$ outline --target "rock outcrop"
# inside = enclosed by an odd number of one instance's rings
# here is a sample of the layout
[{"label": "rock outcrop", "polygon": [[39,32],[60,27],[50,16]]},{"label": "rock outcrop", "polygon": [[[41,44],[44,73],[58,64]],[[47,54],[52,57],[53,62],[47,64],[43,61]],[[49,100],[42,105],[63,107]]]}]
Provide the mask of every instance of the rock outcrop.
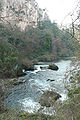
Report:
[{"label": "rock outcrop", "polygon": [[33,27],[37,27],[38,21],[42,21],[50,19],[49,18],[45,9],[40,9],[37,2],[34,0],[3,0],[2,3],[2,11],[1,15],[3,20],[6,22],[10,22],[10,24],[15,25],[16,25],[22,29],[20,30],[24,30],[28,25]]},{"label": "rock outcrop", "polygon": [[57,65],[53,64],[49,65],[48,69],[54,70],[58,70],[59,69]]},{"label": "rock outcrop", "polygon": [[62,96],[57,93],[52,91],[45,91],[42,96],[41,95],[40,102],[41,106],[45,106],[48,107],[53,106],[54,102]]}]

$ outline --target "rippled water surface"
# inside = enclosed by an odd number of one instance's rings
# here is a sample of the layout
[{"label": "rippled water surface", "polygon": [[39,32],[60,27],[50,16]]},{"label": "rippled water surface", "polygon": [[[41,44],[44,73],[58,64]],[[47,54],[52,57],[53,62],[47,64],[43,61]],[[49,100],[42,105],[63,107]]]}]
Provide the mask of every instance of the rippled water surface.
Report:
[{"label": "rippled water surface", "polygon": [[[59,68],[59,70],[58,71],[48,70],[50,69],[41,70],[40,67],[41,66],[45,67],[46,65],[46,67],[50,64],[52,64],[47,62],[41,63],[43,62],[39,63],[41,65],[35,65],[36,70],[31,72],[32,71],[27,71],[27,75],[24,77],[25,83],[18,85],[14,86],[14,88],[12,89],[5,102],[6,104],[7,105],[11,107],[16,106],[20,106],[20,108],[31,113],[36,112],[41,108],[41,105],[39,104],[39,100],[41,96],[44,92],[45,91],[49,90],[58,92],[62,97],[61,96],[61,100],[63,100],[67,99],[67,89],[66,91],[65,86],[69,81],[65,79],[65,76],[66,72],[70,70],[70,65],[71,61],[69,60],[65,60],[67,61],[61,60],[63,61],[60,61],[56,63],[55,63]],[[47,114],[47,113],[52,114],[54,114],[51,112],[55,111],[51,107],[47,108],[44,107],[43,110],[43,112]],[[47,80],[50,79],[49,81]],[[50,81],[51,80],[53,81]]]}]

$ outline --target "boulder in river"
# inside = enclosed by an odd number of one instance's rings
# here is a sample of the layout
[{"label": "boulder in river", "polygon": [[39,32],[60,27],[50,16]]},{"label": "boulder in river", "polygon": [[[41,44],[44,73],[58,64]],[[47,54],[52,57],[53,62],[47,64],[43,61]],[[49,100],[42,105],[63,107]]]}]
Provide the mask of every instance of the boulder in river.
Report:
[{"label": "boulder in river", "polygon": [[17,70],[17,72],[16,72],[18,77],[25,76],[27,74],[23,72],[23,69],[21,65]]},{"label": "boulder in river", "polygon": [[62,96],[61,95],[55,92],[51,91],[45,91],[42,96],[41,95],[40,102],[41,106],[51,107],[54,103],[54,102],[58,101],[56,100],[58,99]]},{"label": "boulder in river", "polygon": [[48,79],[46,80],[52,82],[56,80]]},{"label": "boulder in river", "polygon": [[18,77],[25,76],[27,74],[23,71],[34,71],[34,64],[37,62],[26,59],[23,59],[25,60],[22,60],[18,62],[18,66],[16,70],[16,73]]},{"label": "boulder in river", "polygon": [[40,66],[42,67],[39,67],[43,70],[48,68],[46,66],[44,67]]},{"label": "boulder in river", "polygon": [[49,69],[54,70],[58,70],[59,69],[57,65],[53,64],[50,64],[48,68]]}]

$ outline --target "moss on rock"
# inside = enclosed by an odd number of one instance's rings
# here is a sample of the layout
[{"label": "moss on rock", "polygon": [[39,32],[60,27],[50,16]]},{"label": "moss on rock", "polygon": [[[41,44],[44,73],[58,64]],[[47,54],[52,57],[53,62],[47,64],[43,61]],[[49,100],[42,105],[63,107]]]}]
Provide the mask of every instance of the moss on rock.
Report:
[{"label": "moss on rock", "polygon": [[55,101],[61,97],[62,96],[57,93],[52,91],[47,91],[45,92],[44,92],[40,99],[40,104],[43,106],[49,107],[53,105]]},{"label": "moss on rock", "polygon": [[54,65],[56,64],[52,64],[50,65],[49,65],[48,69],[54,70],[58,70],[59,69],[58,66]]}]

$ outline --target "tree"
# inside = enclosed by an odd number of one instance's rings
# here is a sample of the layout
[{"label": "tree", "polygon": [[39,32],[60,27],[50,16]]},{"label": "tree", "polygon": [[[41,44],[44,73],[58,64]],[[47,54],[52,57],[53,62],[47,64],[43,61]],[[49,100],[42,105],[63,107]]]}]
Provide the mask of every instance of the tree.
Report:
[{"label": "tree", "polygon": [[15,49],[17,48],[15,48],[11,45],[6,42],[6,45],[5,42],[0,42],[0,77],[11,77],[16,75],[15,72],[14,66],[15,67],[16,66],[18,58],[17,55],[18,55],[18,51]]}]

